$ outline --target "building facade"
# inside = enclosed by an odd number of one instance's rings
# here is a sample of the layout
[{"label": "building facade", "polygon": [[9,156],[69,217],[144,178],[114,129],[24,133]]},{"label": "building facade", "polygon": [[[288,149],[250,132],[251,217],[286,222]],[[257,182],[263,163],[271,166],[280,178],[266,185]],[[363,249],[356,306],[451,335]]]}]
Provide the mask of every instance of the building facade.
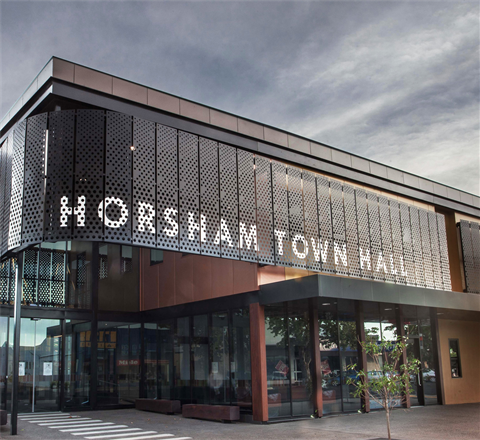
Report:
[{"label": "building facade", "polygon": [[[281,131],[53,57],[0,124],[0,256],[0,399],[3,410],[11,407],[13,370],[18,368],[19,382],[16,398],[20,412],[129,407],[140,397],[178,400],[182,402],[240,406],[243,421],[262,421],[374,409],[374,403],[354,397],[348,379],[357,377],[347,366],[353,363],[375,375],[372,364],[359,347],[358,340],[394,340],[403,335],[410,341],[408,352],[422,361],[420,374],[411,378],[412,389],[405,406],[480,402],[480,230],[480,197]],[[21,298],[19,338],[14,339],[15,298]],[[13,356],[15,342],[19,350],[18,363]]]}]

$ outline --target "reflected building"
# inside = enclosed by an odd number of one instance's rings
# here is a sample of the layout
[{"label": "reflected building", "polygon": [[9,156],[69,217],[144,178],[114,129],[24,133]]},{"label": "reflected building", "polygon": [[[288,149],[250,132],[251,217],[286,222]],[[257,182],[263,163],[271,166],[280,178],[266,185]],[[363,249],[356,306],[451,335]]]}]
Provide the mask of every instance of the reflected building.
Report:
[{"label": "reflected building", "polygon": [[[373,381],[378,373],[373,360],[363,354],[357,341],[394,341],[403,336],[409,339],[408,353],[422,361],[419,375],[411,378],[412,391],[403,406],[480,402],[478,348],[480,328],[480,198],[302,137],[53,57],[0,124],[0,305],[0,403],[3,410],[11,408],[13,368],[19,368],[19,412],[67,411],[133,407],[137,398],[177,400],[182,404],[238,405],[242,420],[260,422],[375,409],[375,403],[355,397],[353,384],[362,368]],[[13,308],[17,292],[21,294],[20,365],[13,365]],[[23,282],[17,287],[17,271]]]}]

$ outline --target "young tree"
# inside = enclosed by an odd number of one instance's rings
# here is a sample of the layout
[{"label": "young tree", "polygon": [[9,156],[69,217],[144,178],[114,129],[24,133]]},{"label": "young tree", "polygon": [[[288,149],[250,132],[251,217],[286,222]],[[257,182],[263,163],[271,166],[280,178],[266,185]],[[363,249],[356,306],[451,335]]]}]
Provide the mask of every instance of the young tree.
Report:
[{"label": "young tree", "polygon": [[[397,405],[405,402],[406,395],[412,391],[410,383],[410,376],[418,374],[420,363],[417,359],[411,358],[407,359],[405,364],[401,364],[402,357],[406,350],[407,345],[406,338],[399,338],[395,342],[382,339],[382,341],[373,341],[359,342],[362,347],[363,352],[366,353],[370,364],[374,368],[367,368],[368,371],[360,370],[357,374],[357,379],[348,378],[347,383],[355,387],[354,397],[361,397],[366,395],[378,404],[385,410],[388,436],[388,440],[391,440],[390,417],[392,409]],[[350,364],[347,369],[356,371],[356,364]]]}]

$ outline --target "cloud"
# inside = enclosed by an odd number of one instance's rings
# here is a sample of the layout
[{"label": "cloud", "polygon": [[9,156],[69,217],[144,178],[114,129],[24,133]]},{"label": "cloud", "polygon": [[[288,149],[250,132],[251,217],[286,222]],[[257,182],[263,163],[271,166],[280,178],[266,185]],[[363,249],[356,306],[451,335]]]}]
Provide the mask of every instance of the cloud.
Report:
[{"label": "cloud", "polygon": [[24,2],[3,1],[0,6],[1,64],[1,109],[4,114],[48,59],[54,55],[312,138],[324,143],[478,194],[480,190],[479,111],[479,3],[421,2]]}]

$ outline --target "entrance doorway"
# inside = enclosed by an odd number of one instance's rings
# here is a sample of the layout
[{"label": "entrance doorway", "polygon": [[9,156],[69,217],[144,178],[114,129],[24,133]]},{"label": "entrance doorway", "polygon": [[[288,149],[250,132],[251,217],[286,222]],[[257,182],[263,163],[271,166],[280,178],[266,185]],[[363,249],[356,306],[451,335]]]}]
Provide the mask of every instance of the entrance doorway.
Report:
[{"label": "entrance doorway", "polygon": [[60,320],[32,318],[22,318],[21,323],[20,349],[19,376],[18,409],[20,413],[51,411],[60,410],[60,395],[61,381],[60,372],[62,337]]}]

